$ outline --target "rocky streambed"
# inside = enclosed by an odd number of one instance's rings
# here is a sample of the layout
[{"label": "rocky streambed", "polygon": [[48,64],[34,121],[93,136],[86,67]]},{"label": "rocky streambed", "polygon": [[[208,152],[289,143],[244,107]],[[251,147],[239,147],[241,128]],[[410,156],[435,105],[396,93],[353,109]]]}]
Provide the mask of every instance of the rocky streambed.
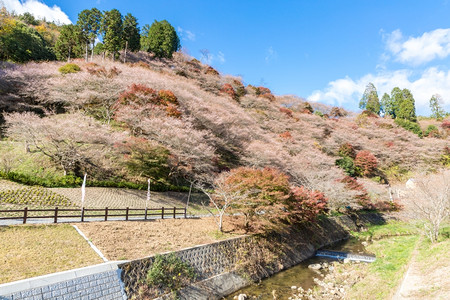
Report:
[{"label": "rocky streambed", "polygon": [[[342,299],[347,291],[358,281],[360,277],[357,265],[364,267],[366,263],[352,262],[348,260],[335,261],[329,258],[312,257],[293,267],[261,281],[239,291],[227,297],[228,300],[259,299],[288,299],[292,300],[303,299]],[[325,248],[325,249],[362,254],[367,253],[365,249],[365,243],[353,238]]]}]

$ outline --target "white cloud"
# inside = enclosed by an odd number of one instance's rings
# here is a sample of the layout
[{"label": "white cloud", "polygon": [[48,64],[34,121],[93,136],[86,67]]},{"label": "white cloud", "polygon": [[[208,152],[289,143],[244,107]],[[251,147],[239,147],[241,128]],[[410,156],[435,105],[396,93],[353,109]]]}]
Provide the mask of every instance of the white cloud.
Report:
[{"label": "white cloud", "polygon": [[22,14],[26,12],[30,13],[37,18],[42,19],[44,18],[48,21],[52,21],[56,23],[64,24],[68,24],[72,23],[69,18],[61,9],[61,8],[55,5],[50,7],[43,3],[37,0],[27,0],[22,2],[18,0],[2,0],[7,10],[11,12],[13,11],[18,14]]},{"label": "white cloud", "polygon": [[196,37],[195,33],[192,32],[188,30],[186,30],[180,27],[177,27],[177,30],[180,36],[183,40],[195,41]]},{"label": "white cloud", "polygon": [[396,61],[417,66],[431,61],[437,58],[445,58],[450,55],[450,28],[445,29],[437,29],[429,32],[425,32],[422,36],[416,37],[410,37],[406,39],[403,37],[402,32],[398,29],[384,36],[386,40],[386,47],[395,60]]},{"label": "white cloud", "polygon": [[273,60],[276,60],[278,56],[277,52],[274,50],[272,46],[271,46],[266,50],[266,54],[265,59],[266,63],[267,63]]},{"label": "white cloud", "polygon": [[450,111],[450,70],[440,70],[436,67],[432,67],[427,69],[416,78],[416,74],[412,71],[408,70],[402,70],[382,72],[374,75],[368,74],[356,80],[347,77],[329,82],[328,86],[323,90],[314,91],[307,99],[314,102],[318,101],[334,105],[354,104],[359,102],[367,84],[371,82],[376,86],[380,100],[384,92],[389,94],[394,87],[407,88],[412,92],[416,102],[416,107],[419,113],[428,113],[429,100],[433,94],[437,93],[441,95],[444,101],[445,110]]}]

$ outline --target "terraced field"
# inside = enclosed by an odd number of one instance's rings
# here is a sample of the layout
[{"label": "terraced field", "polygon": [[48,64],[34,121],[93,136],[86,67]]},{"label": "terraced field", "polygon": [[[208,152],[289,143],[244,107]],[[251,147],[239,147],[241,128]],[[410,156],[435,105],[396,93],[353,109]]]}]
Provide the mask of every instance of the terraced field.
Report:
[{"label": "terraced field", "polygon": [[[29,187],[4,180],[0,180],[0,209],[21,209],[25,207],[32,208],[54,208],[55,206],[62,207],[81,207],[81,188],[53,188]],[[85,208],[145,208],[147,193],[146,191],[116,188],[104,188],[86,187]],[[172,192],[152,192],[150,200],[148,204],[148,208],[173,207],[185,207],[188,197],[188,193]],[[192,193],[188,210],[188,214],[195,215],[207,213],[202,208],[201,202],[206,199],[204,195],[199,193]]]}]

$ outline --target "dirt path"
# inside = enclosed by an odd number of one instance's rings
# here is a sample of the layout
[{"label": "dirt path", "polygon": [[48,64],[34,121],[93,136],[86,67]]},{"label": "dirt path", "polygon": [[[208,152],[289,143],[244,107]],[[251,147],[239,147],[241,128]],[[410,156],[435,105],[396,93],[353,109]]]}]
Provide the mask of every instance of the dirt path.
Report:
[{"label": "dirt path", "polygon": [[418,261],[417,257],[418,255],[418,249],[416,248],[414,252],[405,276],[399,288],[393,298],[394,300],[439,299],[450,299],[450,263],[447,261],[441,261],[438,267],[429,269],[423,262]]}]

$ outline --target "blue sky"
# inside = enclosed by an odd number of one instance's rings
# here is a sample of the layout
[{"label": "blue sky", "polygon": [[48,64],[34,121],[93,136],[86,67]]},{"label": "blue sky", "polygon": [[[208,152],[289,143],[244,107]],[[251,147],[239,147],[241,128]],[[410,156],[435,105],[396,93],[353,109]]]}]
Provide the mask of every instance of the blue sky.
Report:
[{"label": "blue sky", "polygon": [[[379,96],[397,86],[410,89],[415,97],[418,114],[429,115],[428,101],[436,92],[442,96],[446,110],[450,112],[450,0],[412,1],[355,0],[325,1],[236,1],[164,1],[126,1],[104,0],[91,1],[25,0],[3,0],[6,6],[27,10],[34,13],[65,20],[64,13],[72,22],[76,22],[78,13],[83,9],[95,7],[101,10],[119,9],[122,14],[131,13],[138,18],[141,27],[156,20],[166,19],[178,30],[182,45],[194,57],[201,59],[200,50],[207,49],[210,54],[208,62],[224,74],[240,75],[247,84],[266,85],[276,94],[294,94],[308,99],[355,110],[367,83],[373,82],[378,90]],[[47,9],[38,3],[46,4]]]}]

